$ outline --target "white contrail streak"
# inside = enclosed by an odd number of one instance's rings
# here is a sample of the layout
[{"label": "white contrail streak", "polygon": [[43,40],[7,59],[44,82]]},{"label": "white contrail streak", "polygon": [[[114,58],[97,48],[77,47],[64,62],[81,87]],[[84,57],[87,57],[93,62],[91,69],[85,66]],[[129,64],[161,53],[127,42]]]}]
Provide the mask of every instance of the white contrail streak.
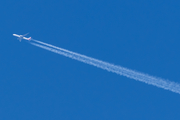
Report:
[{"label": "white contrail streak", "polygon": [[[132,70],[128,69],[124,67],[114,65],[107,62],[106,62],[82,55],[65,49],[48,44],[37,40],[32,39],[33,42],[31,42],[32,45],[45,49],[58,54],[63,55],[70,58],[86,63],[108,71],[111,72],[117,73],[117,74],[125,76],[129,78],[134,79],[138,81],[145,82],[145,83],[153,85],[158,87],[161,88],[172,91],[172,92],[179,93],[180,95],[180,84],[166,80],[159,78],[151,76],[147,74],[142,73]],[[37,43],[34,43],[35,41]]]}]

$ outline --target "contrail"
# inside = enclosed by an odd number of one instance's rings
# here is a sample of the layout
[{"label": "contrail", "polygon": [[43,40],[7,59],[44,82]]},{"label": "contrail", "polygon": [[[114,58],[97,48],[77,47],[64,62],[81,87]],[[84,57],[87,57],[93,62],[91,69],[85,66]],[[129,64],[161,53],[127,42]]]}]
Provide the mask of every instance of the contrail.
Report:
[{"label": "contrail", "polygon": [[[32,45],[45,49],[58,54],[63,55],[70,58],[86,63],[108,71],[111,72],[116,73],[120,75],[125,76],[132,79],[143,82],[148,84],[153,85],[157,87],[172,91],[172,92],[179,93],[180,95],[180,84],[159,78],[151,76],[150,75],[139,72],[133,70],[127,69],[127,68],[115,65],[96,59],[83,55],[67,50],[59,47],[36,40],[32,39],[33,42],[31,42]],[[35,41],[37,43],[34,43]]]}]

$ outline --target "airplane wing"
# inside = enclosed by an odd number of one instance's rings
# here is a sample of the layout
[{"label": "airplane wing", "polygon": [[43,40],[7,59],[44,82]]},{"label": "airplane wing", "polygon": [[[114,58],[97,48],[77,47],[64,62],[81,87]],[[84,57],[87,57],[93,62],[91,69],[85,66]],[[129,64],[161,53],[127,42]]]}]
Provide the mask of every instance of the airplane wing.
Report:
[{"label": "airplane wing", "polygon": [[22,36],[25,36],[29,34],[30,33],[27,33]]}]

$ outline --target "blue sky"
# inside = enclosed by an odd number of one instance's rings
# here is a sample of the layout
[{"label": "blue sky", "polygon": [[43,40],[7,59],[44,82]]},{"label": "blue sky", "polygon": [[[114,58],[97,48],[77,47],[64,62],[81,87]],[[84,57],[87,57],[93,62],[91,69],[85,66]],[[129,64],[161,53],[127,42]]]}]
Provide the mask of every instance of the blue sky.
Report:
[{"label": "blue sky", "polygon": [[140,119],[153,120],[151,119],[175,120],[180,119],[180,107],[179,103],[180,99],[180,95],[175,93],[124,77],[80,62],[39,48],[32,45],[25,41],[20,42],[12,35],[13,33],[22,34],[29,32],[32,38],[64,48],[82,54],[118,65],[172,81],[180,83],[179,69],[180,67],[180,58],[179,54],[180,50],[179,34],[180,28],[180,13],[179,1],[160,0],[158,1],[153,0],[149,1],[135,0],[115,0],[111,1],[107,0],[93,0],[89,1],[77,0],[53,0],[49,1],[43,0],[28,0],[24,1],[22,0],[16,1],[11,0],[0,2],[0,34],[1,39],[0,54],[1,58],[0,67],[0,119],[5,120],[10,120],[14,119],[23,120],[37,120],[41,119],[48,120],[62,119],[67,120],[77,119],[94,120],[104,119],[109,120],[117,120],[121,119],[125,120]]}]

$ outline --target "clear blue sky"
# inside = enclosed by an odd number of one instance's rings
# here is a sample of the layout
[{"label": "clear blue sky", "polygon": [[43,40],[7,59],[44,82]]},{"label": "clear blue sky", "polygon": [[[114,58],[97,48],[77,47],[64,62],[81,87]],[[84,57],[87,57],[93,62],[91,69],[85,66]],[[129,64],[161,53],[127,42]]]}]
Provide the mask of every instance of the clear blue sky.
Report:
[{"label": "clear blue sky", "polygon": [[175,93],[124,77],[65,57],[39,48],[32,45],[25,41],[20,42],[12,35],[13,33],[22,34],[29,32],[32,38],[45,42],[76,52],[111,63],[152,75],[180,83],[180,78],[179,74],[180,68],[180,34],[180,1],[160,0],[135,0],[88,0],[21,0],[17,1],[9,0],[8,1],[2,0],[0,3],[0,37],[1,41],[0,48],[0,119],[3,120],[153,120],[176,120],[180,119],[180,95]]}]

